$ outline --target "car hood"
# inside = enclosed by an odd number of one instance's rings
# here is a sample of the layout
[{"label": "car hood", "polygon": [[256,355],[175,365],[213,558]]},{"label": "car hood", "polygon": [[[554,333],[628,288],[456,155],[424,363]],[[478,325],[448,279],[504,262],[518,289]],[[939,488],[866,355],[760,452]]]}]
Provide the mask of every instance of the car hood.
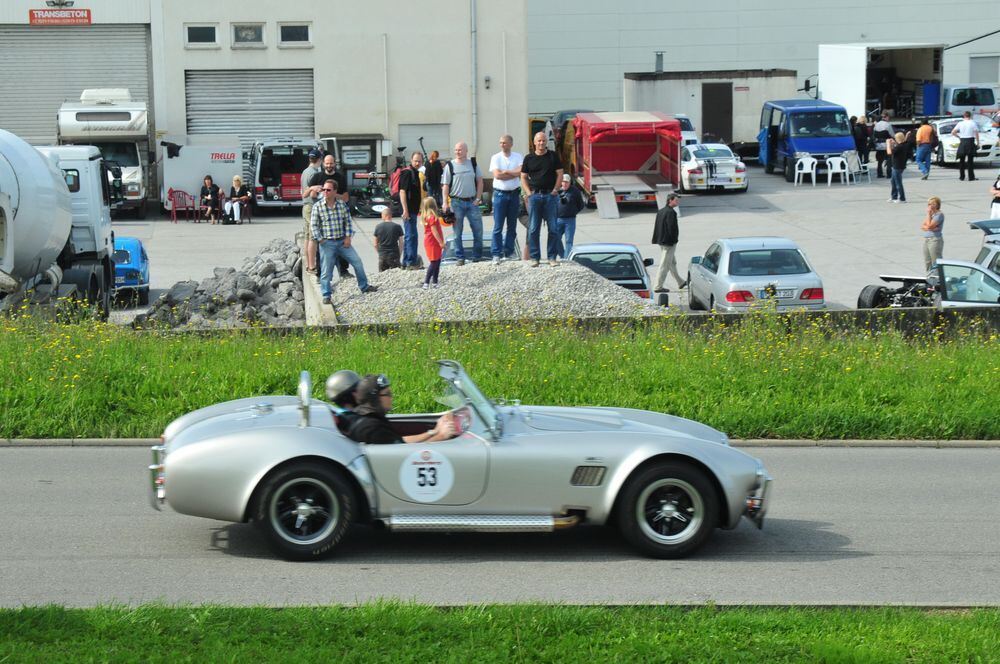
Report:
[{"label": "car hood", "polygon": [[723,433],[704,424],[676,416],[641,410],[622,408],[523,406],[518,407],[526,425],[536,430],[569,432],[624,431],[657,431],[674,436],[701,440],[728,445],[728,437]]}]

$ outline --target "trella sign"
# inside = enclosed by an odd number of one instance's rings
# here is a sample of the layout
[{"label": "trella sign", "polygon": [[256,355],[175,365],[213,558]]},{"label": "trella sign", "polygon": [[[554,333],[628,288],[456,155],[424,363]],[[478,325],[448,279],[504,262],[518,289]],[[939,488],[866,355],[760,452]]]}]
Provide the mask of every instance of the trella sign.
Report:
[{"label": "trella sign", "polygon": [[29,10],[29,23],[32,25],[90,25],[92,22],[91,9],[76,9],[60,8],[58,9],[37,9]]}]

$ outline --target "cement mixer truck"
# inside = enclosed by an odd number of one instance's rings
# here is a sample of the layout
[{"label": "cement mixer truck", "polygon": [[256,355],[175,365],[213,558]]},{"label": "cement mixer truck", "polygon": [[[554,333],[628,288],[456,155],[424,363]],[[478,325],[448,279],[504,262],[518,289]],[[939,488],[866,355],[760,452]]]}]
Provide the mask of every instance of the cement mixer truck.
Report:
[{"label": "cement mixer truck", "polygon": [[102,317],[107,317],[114,289],[113,238],[109,209],[116,203],[109,180],[121,179],[121,170],[106,165],[98,148],[91,146],[33,147],[13,134],[0,129],[0,311],[26,301],[43,304],[65,297],[77,297],[91,303]]}]

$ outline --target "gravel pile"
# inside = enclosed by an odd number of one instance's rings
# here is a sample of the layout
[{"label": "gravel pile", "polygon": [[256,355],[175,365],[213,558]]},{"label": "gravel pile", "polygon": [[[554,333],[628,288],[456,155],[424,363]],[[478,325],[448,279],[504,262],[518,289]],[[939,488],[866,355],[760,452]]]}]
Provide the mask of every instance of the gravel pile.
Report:
[{"label": "gravel pile", "polygon": [[506,319],[624,317],[665,315],[668,311],[603,278],[589,269],[574,262],[561,262],[553,268],[544,262],[538,268],[521,261],[506,261],[498,265],[486,262],[442,266],[439,289],[422,290],[424,272],[395,269],[368,275],[370,282],[380,289],[375,293],[361,294],[353,278],[334,282],[332,300],[339,322],[349,324]]},{"label": "gravel pile", "polygon": [[214,268],[214,275],[200,282],[190,281],[179,282],[158,298],[149,311],[136,317],[134,326],[179,327],[200,329],[223,328],[244,328],[252,325],[275,326],[299,326],[304,324],[305,316],[300,251],[295,243],[282,239],[274,239],[258,255],[246,260],[239,272],[234,268]]}]

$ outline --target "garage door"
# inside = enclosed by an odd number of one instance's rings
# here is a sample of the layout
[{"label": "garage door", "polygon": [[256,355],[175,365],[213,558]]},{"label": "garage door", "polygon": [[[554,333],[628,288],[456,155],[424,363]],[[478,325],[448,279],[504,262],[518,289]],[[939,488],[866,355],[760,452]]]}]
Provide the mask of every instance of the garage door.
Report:
[{"label": "garage door", "polygon": [[296,70],[185,71],[186,90],[187,134],[238,134],[244,152],[249,150],[255,141],[267,138],[288,137],[309,139],[315,137],[313,74],[311,69]]},{"label": "garage door", "polygon": [[82,90],[90,88],[128,88],[134,99],[145,102],[152,110],[149,55],[150,51],[148,25],[117,25],[65,26],[42,26],[0,25],[0,126],[34,144],[53,144],[56,140],[56,113],[63,101],[78,101]]},{"label": "garage door", "polygon": [[396,147],[405,147],[404,159],[408,164],[410,153],[420,149],[419,137],[423,137],[424,146],[428,154],[434,150],[438,151],[442,159],[450,158],[453,145],[450,138],[450,124],[399,124],[399,141]]}]

